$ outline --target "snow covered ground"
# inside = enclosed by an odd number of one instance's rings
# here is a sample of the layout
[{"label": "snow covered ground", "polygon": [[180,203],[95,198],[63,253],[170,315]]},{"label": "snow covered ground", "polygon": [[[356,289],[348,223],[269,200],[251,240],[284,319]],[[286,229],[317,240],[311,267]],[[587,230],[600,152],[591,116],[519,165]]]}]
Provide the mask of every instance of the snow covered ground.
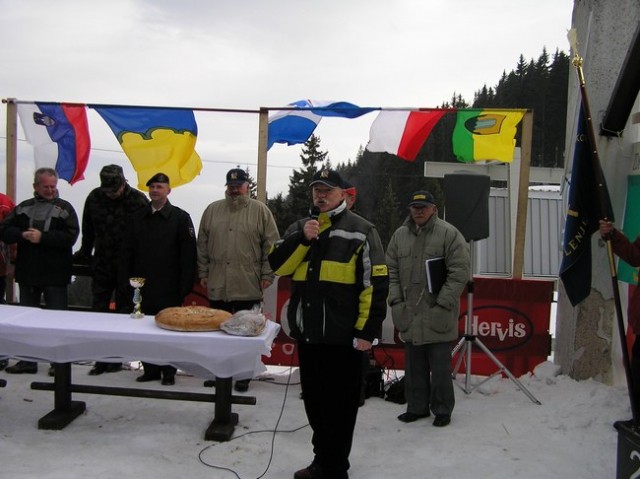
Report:
[{"label": "snow covered ground", "polygon": [[[258,397],[256,406],[233,405],[240,418],[233,440],[223,443],[204,441],[204,432],[213,416],[213,404],[193,402],[78,394],[73,398],[87,402],[87,412],[61,431],[37,430],[37,420],[53,408],[53,393],[29,389],[29,382],[47,380],[45,364],[41,366],[37,375],[0,375],[9,384],[0,390],[0,448],[3,457],[0,477],[56,479],[82,478],[244,478],[289,478],[312,460],[309,429],[300,398],[297,369],[271,367],[260,379],[252,382],[248,394]],[[631,418],[626,389],[607,386],[592,380],[577,382],[565,376],[555,376],[556,367],[548,362],[539,366],[534,373],[519,380],[543,405],[536,405],[508,379],[495,378],[468,394],[457,387],[457,404],[450,427],[434,428],[429,418],[405,425],[395,418],[406,406],[370,397],[360,410],[352,454],[351,479],[404,478],[569,478],[596,479],[616,477],[617,432],[612,425],[615,420]],[[73,365],[74,382],[135,388],[138,370],[92,377],[88,376],[89,365]],[[179,375],[174,389],[211,393],[198,378]]]}]

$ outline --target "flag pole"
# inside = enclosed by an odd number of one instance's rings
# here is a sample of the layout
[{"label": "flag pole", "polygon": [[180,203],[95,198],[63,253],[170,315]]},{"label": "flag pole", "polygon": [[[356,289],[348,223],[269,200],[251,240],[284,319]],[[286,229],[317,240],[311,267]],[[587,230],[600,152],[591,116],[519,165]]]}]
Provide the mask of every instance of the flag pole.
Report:
[{"label": "flag pole", "polygon": [[[6,103],[7,107],[6,138],[6,193],[17,205],[17,106],[15,98],[9,98],[1,102]],[[6,292],[7,301],[11,303],[15,302],[14,269],[9,267],[7,271]]]},{"label": "flag pole", "polygon": [[[576,70],[578,76],[583,112],[586,121],[588,141],[591,148],[591,162],[597,187],[597,194],[600,210],[600,219],[608,220],[609,210],[605,196],[605,180],[600,165],[595,133],[593,125],[583,69],[583,59],[578,52],[576,39],[570,36],[570,42],[575,53],[572,63]],[[626,341],[626,337],[617,275],[610,236],[604,239],[606,246],[613,291],[618,331],[622,350],[623,364],[627,381],[628,390],[631,406],[633,427],[638,428],[638,409],[635,396],[634,379],[631,372],[629,353]]]},{"label": "flag pole", "polygon": [[259,117],[258,153],[257,164],[257,199],[265,204],[267,200],[266,189],[267,163],[268,126],[268,114],[269,110],[261,107]]}]

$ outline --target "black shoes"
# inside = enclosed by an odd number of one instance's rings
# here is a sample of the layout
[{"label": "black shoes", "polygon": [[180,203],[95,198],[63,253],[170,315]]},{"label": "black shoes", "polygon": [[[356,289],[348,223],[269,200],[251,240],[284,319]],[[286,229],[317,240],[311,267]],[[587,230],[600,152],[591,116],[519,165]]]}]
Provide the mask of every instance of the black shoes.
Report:
[{"label": "black shoes", "polygon": [[122,370],[122,363],[114,363],[96,362],[93,368],[89,371],[88,375],[94,376],[103,374],[104,373],[118,372]]},{"label": "black shoes", "polygon": [[433,422],[433,426],[438,427],[444,427],[451,423],[451,419],[449,415],[436,415],[436,416]]},{"label": "black shoes", "polygon": [[162,385],[175,385],[175,374],[166,375],[162,378],[160,373],[146,373],[136,378],[136,381],[141,383],[153,381],[157,380],[161,380]]},{"label": "black shoes", "polygon": [[322,467],[315,463],[311,463],[308,467],[297,471],[294,474],[294,479],[348,479],[348,473],[345,471],[328,471],[323,469]]},{"label": "black shoes", "polygon": [[[419,419],[429,417],[431,413],[427,412],[426,414],[417,414],[409,412],[406,412],[398,416],[398,420],[407,423],[415,422]],[[450,415],[436,415],[432,424],[436,427],[443,427],[448,425],[451,421]]]},{"label": "black shoes", "polygon": [[203,384],[204,387],[215,387],[216,384],[215,379],[210,379],[212,380],[205,380]]},{"label": "black shoes", "polygon": [[36,374],[38,367],[36,362],[23,361],[19,361],[13,366],[8,367],[4,370],[8,373],[13,374]]},{"label": "black shoes", "polygon": [[417,414],[409,412],[404,412],[406,413],[400,414],[397,418],[401,421],[407,423],[415,422],[419,419],[429,417],[431,413],[427,412],[426,414]]},{"label": "black shoes", "polygon": [[144,373],[144,374],[136,378],[136,382],[148,382],[156,380],[160,380],[161,378],[160,374],[152,374]]},{"label": "black shoes", "polygon": [[104,363],[96,362],[92,369],[88,372],[88,375],[93,376],[100,375],[107,371],[106,370],[107,363]]},{"label": "black shoes", "polygon": [[235,382],[234,386],[234,390],[238,392],[244,392],[248,391],[250,380],[251,379],[246,379],[248,380],[239,380]]},{"label": "black shoes", "polygon": [[294,473],[294,479],[325,479],[325,475],[324,475],[321,467],[314,462],[307,467],[303,469],[299,470]]}]

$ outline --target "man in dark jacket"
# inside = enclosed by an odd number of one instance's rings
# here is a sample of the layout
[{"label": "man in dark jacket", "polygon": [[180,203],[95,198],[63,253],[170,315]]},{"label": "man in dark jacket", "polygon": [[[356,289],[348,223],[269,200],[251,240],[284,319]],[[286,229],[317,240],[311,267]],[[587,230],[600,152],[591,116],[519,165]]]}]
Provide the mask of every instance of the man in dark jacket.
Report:
[{"label": "man in dark jacket", "polygon": [[[79,235],[79,227],[77,215],[71,204],[59,197],[57,188],[58,174],[53,168],[39,168],[34,174],[34,197],[20,203],[0,225],[0,240],[8,244],[18,243],[15,270],[15,278],[19,286],[20,305],[39,307],[43,297],[46,309],[67,309],[67,287],[71,280],[72,248]],[[6,368],[6,372],[16,374],[37,372],[37,362],[20,361],[13,366]]]},{"label": "man in dark jacket", "polygon": [[313,432],[312,443],[315,457],[310,466],[295,473],[294,479],[348,479],[349,457],[359,404],[362,375],[362,351],[368,351],[381,328],[381,324],[386,315],[386,298],[388,290],[388,277],[382,245],[374,225],[348,210],[344,201],[343,182],[339,174],[332,170],[320,170],[313,178],[311,184],[314,208],[312,215],[291,225],[269,256],[269,261],[276,275],[292,277],[292,293],[287,312],[291,336],[297,341],[301,383],[305,410]]},{"label": "man in dark jacket", "polygon": [[[134,277],[146,278],[142,291],[142,313],[150,315],[154,315],[164,308],[182,305],[185,297],[191,292],[194,283],[196,270],[196,238],[193,224],[189,214],[169,202],[168,196],[171,191],[169,178],[164,173],[156,173],[146,184],[149,188],[150,205],[140,209],[128,217],[126,230],[123,239],[118,277],[119,284],[129,289],[131,296],[133,291],[129,284],[129,278]],[[176,368],[168,365],[161,366],[143,362],[144,374],[136,379],[139,383],[162,379],[162,385],[174,385]]]},{"label": "man in dark jacket", "polygon": [[[636,408],[640,407],[640,286],[636,286],[628,301],[627,310],[627,318],[629,326],[635,336],[631,352],[631,381]],[[610,239],[613,252],[629,265],[636,267],[640,266],[640,235],[632,242],[608,220],[599,220],[599,231],[603,239]]]},{"label": "man in dark jacket", "polygon": [[[90,263],[92,268],[92,307],[94,311],[109,312],[112,296],[115,300],[115,307],[118,312],[130,312],[132,307],[132,298],[127,288],[117,286],[117,259],[121,245],[126,216],[150,203],[143,193],[130,187],[126,180],[121,165],[105,165],[100,172],[101,185],[90,192],[85,202],[82,220],[82,245],[73,258],[81,264]],[[89,371],[89,375],[97,375],[107,372],[121,371],[122,363],[96,362],[94,367]]]}]

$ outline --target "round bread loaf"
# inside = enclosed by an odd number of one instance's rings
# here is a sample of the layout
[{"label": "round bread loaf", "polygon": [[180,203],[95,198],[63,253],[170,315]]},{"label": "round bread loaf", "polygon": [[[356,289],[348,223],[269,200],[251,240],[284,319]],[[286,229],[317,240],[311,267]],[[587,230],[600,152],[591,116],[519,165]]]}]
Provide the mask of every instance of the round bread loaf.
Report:
[{"label": "round bread loaf", "polygon": [[230,318],[232,314],[226,311],[207,307],[206,306],[190,305],[192,306],[174,307],[166,308],[157,313],[155,317],[156,324],[160,327],[165,329],[177,331],[212,331],[219,330],[222,323]]}]

